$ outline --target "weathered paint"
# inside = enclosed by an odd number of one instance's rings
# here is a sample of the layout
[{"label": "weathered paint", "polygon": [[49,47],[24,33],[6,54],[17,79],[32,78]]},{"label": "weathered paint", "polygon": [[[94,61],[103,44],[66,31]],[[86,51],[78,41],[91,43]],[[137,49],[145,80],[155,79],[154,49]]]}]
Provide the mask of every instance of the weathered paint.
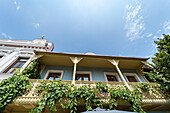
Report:
[{"label": "weathered paint", "polygon": [[[105,79],[104,72],[115,72],[117,73],[116,69],[112,68],[99,68],[83,67],[77,67],[77,71],[87,71],[92,72],[92,80],[95,81],[106,81]],[[63,80],[72,80],[73,71],[73,67],[71,66],[57,66],[47,65],[43,71],[41,75],[41,79],[46,79],[44,78],[48,70],[63,70],[64,72],[62,79]],[[145,80],[138,74],[136,70],[122,69],[121,68],[122,73],[136,73],[139,78],[142,82],[145,82]],[[122,81],[120,77],[119,75],[120,80]]]}]

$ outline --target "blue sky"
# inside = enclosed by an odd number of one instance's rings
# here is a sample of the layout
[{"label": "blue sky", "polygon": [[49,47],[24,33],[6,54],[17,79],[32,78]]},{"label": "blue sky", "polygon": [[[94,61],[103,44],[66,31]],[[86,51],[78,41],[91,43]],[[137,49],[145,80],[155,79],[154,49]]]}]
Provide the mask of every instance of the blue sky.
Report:
[{"label": "blue sky", "polygon": [[156,37],[162,37],[162,33],[166,34],[170,33],[170,0],[104,0],[0,0],[0,38],[8,39],[27,40],[33,40],[39,38],[43,35],[45,35],[45,37],[49,42],[53,42],[55,47],[54,51],[60,52],[83,53],[89,52],[93,52],[97,54],[109,55],[122,56],[145,57],[153,56],[156,51],[156,46],[153,42],[158,38]]}]

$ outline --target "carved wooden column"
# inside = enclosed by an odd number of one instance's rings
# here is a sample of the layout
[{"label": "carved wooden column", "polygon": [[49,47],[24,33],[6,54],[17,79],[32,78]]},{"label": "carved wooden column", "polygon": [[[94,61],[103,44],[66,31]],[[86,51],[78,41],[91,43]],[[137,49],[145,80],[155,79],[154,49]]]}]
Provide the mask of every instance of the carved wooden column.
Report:
[{"label": "carved wooden column", "polygon": [[22,73],[29,65],[32,61],[39,58],[43,56],[44,55],[34,55],[33,57],[29,58],[29,59],[24,65],[21,69],[20,72]]},{"label": "carved wooden column", "polygon": [[81,59],[82,61],[82,58],[74,57],[70,57],[70,58],[74,64],[73,75],[73,80],[72,84],[75,84],[75,80],[76,72],[77,65],[80,61]]},{"label": "carved wooden column", "polygon": [[119,62],[119,60],[117,60],[111,59],[113,60],[109,59],[107,60],[116,67],[116,69],[118,72],[120,76],[123,81],[123,82],[128,88],[128,89],[132,90],[132,89],[128,84],[125,79],[124,76],[118,66]]}]

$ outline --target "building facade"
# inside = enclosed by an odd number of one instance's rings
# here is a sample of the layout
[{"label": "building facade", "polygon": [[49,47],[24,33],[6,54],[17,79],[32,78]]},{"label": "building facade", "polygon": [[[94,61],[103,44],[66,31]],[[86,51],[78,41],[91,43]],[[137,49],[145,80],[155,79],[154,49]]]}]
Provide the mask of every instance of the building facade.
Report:
[{"label": "building facade", "polygon": [[34,56],[34,50],[43,51],[52,51],[54,47],[53,45],[54,44],[46,41],[48,40],[42,39],[37,39],[32,41],[16,40],[4,39],[0,39],[0,81],[9,77],[19,68],[23,67],[26,62],[31,58]]},{"label": "building facade", "polygon": [[[36,57],[40,63],[40,79],[31,79],[32,85],[33,85],[32,89],[27,92],[23,95],[17,98],[10,104],[6,108],[4,112],[6,113],[10,112],[11,113],[28,113],[32,109],[37,106],[37,101],[41,99],[41,96],[37,92],[36,88],[42,80],[50,81],[48,80],[57,80],[61,79],[62,81],[67,83],[71,82],[77,87],[90,84],[91,86],[95,86],[99,82],[106,83],[110,87],[117,87],[122,85],[128,87],[133,92],[133,83],[149,83],[147,79],[143,76],[143,66],[147,65],[148,58],[125,57],[117,56],[97,55],[93,53],[80,54],[70,53],[52,52],[54,47],[52,43],[48,43],[45,39],[37,39],[33,41],[28,41],[6,40],[2,39],[0,42],[0,55],[2,56],[0,60],[0,75],[1,79],[7,78],[13,74],[18,68],[27,67],[31,60]],[[170,107],[170,101],[169,97],[165,96],[159,90],[155,89],[159,95],[156,95],[150,92],[143,92],[144,96],[142,102],[143,102],[142,107],[145,111],[153,113],[168,113],[170,110],[169,105]],[[130,106],[128,103],[120,102],[118,109],[128,111]],[[61,109],[59,109],[58,113],[70,112],[68,110],[64,111]],[[48,108],[43,112],[49,112]],[[106,101],[105,103],[107,106],[108,104]],[[149,84],[152,86],[152,83]]]}]

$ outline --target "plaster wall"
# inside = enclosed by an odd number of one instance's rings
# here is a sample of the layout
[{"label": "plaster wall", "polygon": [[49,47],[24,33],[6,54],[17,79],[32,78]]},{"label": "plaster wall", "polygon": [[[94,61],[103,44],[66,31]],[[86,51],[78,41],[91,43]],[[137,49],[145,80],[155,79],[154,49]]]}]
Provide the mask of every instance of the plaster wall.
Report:
[{"label": "plaster wall", "polygon": [[[92,74],[92,81],[106,81],[105,79],[104,72],[113,72],[117,73],[116,69],[114,68],[99,68],[83,67],[77,67],[77,71],[84,71],[91,72]],[[50,70],[62,70],[64,71],[63,75],[62,80],[72,80],[73,71],[73,67],[69,66],[59,66],[47,65],[44,69],[41,74],[41,79],[46,79],[45,76],[47,75],[47,71]],[[136,70],[122,69],[121,68],[122,73],[136,73],[138,77],[141,81],[141,82],[145,82],[145,80],[138,74]],[[121,81],[122,81],[119,75],[118,75]]]}]

